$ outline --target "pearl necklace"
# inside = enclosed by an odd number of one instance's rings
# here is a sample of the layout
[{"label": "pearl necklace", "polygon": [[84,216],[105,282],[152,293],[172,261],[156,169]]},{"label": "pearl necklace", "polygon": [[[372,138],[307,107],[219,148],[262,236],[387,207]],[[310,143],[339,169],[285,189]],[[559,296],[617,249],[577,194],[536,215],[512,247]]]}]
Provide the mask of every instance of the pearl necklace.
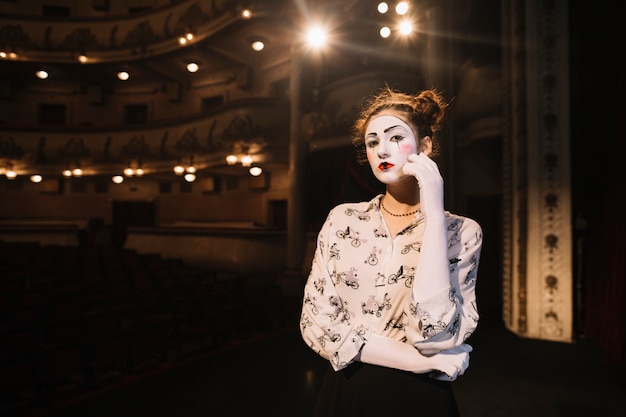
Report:
[{"label": "pearl necklace", "polygon": [[396,217],[403,217],[413,215],[420,211],[420,209],[419,208],[414,211],[402,214],[396,214],[389,211],[384,205],[382,199],[380,203],[380,204],[383,210],[386,212],[390,215]]}]

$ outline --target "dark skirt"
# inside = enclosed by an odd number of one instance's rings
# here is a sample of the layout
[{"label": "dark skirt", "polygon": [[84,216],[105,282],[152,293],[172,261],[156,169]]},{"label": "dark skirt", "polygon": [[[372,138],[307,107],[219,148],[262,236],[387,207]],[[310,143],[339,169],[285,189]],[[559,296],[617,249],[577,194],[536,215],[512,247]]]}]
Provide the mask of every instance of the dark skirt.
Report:
[{"label": "dark skirt", "polygon": [[450,382],[433,379],[426,374],[416,374],[378,366],[356,362],[341,371],[335,371],[329,367],[322,382],[314,414],[315,417],[357,417],[380,416],[398,417],[408,415],[416,417],[420,416],[437,417],[458,417],[459,413]]}]

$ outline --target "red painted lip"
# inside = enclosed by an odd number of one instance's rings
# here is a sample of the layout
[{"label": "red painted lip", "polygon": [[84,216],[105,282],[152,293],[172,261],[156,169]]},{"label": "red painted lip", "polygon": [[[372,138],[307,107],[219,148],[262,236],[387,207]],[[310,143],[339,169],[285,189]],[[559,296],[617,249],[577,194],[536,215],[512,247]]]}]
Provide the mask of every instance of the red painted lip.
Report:
[{"label": "red painted lip", "polygon": [[379,165],[379,170],[386,170],[391,168],[394,167],[394,164],[387,162],[381,162]]}]

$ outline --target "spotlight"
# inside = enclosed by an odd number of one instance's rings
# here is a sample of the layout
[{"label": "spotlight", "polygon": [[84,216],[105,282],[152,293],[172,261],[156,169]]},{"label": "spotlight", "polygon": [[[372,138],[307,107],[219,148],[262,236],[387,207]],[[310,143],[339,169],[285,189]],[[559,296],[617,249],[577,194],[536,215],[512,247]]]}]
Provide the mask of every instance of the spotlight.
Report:
[{"label": "spotlight", "polygon": [[409,35],[412,31],[412,24],[408,21],[402,21],[399,27],[400,32],[404,35]]},{"label": "spotlight", "polygon": [[322,47],[326,42],[326,33],[323,28],[319,27],[311,28],[307,34],[307,41],[309,45],[315,48]]}]

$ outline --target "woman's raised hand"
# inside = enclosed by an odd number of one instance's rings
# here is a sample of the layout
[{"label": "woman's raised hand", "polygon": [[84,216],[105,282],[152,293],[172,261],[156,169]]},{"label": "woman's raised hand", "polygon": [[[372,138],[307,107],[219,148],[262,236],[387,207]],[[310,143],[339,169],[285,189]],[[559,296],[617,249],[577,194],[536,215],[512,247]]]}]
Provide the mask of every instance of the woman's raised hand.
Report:
[{"label": "woman's raised hand", "polygon": [[422,152],[419,154],[413,154],[408,157],[408,162],[402,167],[404,174],[413,176],[417,179],[420,189],[420,200],[422,213],[427,217],[431,217],[444,214],[444,196],[443,179],[436,163],[430,158]]}]

